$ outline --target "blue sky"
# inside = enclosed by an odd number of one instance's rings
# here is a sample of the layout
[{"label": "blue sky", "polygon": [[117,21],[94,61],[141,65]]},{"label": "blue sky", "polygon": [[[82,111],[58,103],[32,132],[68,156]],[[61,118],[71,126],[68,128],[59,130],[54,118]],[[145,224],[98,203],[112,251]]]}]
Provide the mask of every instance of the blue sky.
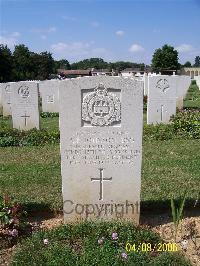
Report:
[{"label": "blue sky", "polygon": [[120,60],[150,64],[153,52],[158,48],[167,43],[175,47],[179,52],[180,63],[183,63],[188,60],[193,63],[196,55],[200,55],[200,0],[71,0],[0,0],[0,43],[7,44],[12,50],[16,44],[22,43],[28,46],[31,51],[39,52],[48,51],[52,53],[55,59],[66,59],[72,62],[78,61],[85,58],[96,57],[100,57],[108,61],[115,61]]}]

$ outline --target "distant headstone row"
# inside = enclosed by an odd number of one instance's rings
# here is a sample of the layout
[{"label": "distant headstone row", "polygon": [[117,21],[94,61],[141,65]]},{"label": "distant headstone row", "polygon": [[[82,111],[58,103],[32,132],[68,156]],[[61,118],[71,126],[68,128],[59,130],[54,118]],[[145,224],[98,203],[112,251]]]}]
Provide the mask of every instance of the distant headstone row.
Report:
[{"label": "distant headstone row", "polygon": [[[59,112],[61,97],[59,101],[59,89],[63,83],[68,85],[67,80],[63,81],[55,80],[47,80],[45,81],[34,81],[18,82],[0,83],[0,105],[3,109],[3,116],[12,116],[13,123],[13,127],[22,130],[28,130],[32,128],[39,128],[39,109],[44,112]],[[137,79],[143,81],[143,89],[144,93],[147,97],[147,124],[168,123],[171,116],[176,113],[176,108],[183,109],[183,100],[189,87],[191,80],[189,76],[171,76],[157,75],[146,75],[135,78],[130,78],[134,80]],[[41,103],[41,108],[39,108],[40,101],[38,99],[38,94],[40,95]],[[114,76],[114,80],[118,78]],[[125,81],[128,78],[124,78]],[[198,84],[198,79],[196,79]]]}]

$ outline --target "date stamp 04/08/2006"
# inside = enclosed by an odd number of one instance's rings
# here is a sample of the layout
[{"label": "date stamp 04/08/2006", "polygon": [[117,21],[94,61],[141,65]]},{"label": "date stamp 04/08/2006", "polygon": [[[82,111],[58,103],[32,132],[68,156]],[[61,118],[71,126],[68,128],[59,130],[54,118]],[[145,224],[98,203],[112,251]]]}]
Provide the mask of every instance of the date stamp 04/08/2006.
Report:
[{"label": "date stamp 04/08/2006", "polygon": [[155,252],[174,252],[178,251],[178,245],[175,243],[160,243],[156,244],[146,243],[137,243],[139,244],[131,243],[127,242],[125,248],[127,252]]}]

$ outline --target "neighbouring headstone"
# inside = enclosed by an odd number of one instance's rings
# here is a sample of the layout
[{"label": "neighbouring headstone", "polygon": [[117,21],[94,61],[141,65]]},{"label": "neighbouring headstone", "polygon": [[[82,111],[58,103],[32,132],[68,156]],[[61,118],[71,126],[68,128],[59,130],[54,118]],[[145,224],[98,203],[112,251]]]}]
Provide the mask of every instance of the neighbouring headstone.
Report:
[{"label": "neighbouring headstone", "polygon": [[174,78],[174,77],[167,76],[163,75],[158,75],[160,76],[153,76],[149,77],[148,97],[147,108],[147,124],[168,123],[170,119],[170,117],[176,113],[176,82]]},{"label": "neighbouring headstone", "polygon": [[183,107],[183,101],[186,95],[188,90],[191,83],[191,79],[190,76],[173,76],[174,80],[175,78],[176,84],[176,106],[178,109],[182,109]]},{"label": "neighbouring headstone", "polygon": [[196,76],[195,75],[194,80],[196,80],[196,83],[200,90],[200,76]]},{"label": "neighbouring headstone", "polygon": [[143,77],[144,87],[144,96],[147,96],[148,92],[148,81],[149,77],[145,72]]},{"label": "neighbouring headstone", "polygon": [[12,112],[13,128],[19,129],[22,130],[29,130],[35,128],[39,129],[39,118],[38,97],[38,84],[35,82],[16,82],[12,87]]},{"label": "neighbouring headstone", "polygon": [[44,81],[41,81],[39,84],[39,90],[41,95],[42,101],[42,111],[45,112],[59,112],[59,80],[48,80]]},{"label": "neighbouring headstone", "polygon": [[86,218],[97,219],[126,218],[133,219],[137,224],[139,221],[140,203],[141,169],[142,147],[143,107],[143,82],[130,79],[125,79],[121,77],[107,77],[87,77],[74,79],[67,81],[61,81],[59,90],[60,96],[60,112],[61,156],[62,188],[64,204],[64,218],[66,222],[71,221],[75,221]]},{"label": "neighbouring headstone", "polygon": [[2,83],[2,101],[3,111],[3,115],[4,117],[12,115],[11,114],[11,92],[12,88],[11,88],[13,83],[11,82],[7,83]]}]

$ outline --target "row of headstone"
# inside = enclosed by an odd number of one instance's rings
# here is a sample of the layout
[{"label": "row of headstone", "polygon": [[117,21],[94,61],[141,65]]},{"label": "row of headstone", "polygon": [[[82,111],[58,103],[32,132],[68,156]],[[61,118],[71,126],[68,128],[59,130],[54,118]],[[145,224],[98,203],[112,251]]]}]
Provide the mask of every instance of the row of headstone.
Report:
[{"label": "row of headstone", "polygon": [[[13,82],[0,84],[0,105],[3,104],[3,115],[5,116],[12,115],[13,119],[13,127],[19,129],[28,130],[35,127],[39,129],[39,112],[34,112],[35,116],[32,120],[36,121],[33,123],[30,115],[32,106],[33,106],[32,101],[35,102],[34,106],[38,106],[38,100],[36,101],[37,96],[34,90],[34,87],[38,89],[42,100],[42,112],[59,112],[59,87],[60,81],[56,80],[47,80],[49,81],[33,82]],[[185,97],[191,81],[189,76],[168,76],[152,74],[150,75],[145,75],[142,77],[132,79],[137,80],[139,79],[143,81],[144,95],[148,95],[147,114],[147,124],[168,123],[171,116],[176,113],[176,108],[183,109],[183,98]],[[22,93],[27,93],[31,94],[26,97]],[[20,114],[21,118],[17,120],[16,117]],[[21,98],[16,96],[22,95]],[[31,96],[33,90],[33,96]],[[13,98],[13,104],[11,103]]]},{"label": "row of headstone", "polygon": [[27,130],[35,128],[39,129],[39,105],[38,96],[40,93],[42,100],[42,112],[59,112],[59,92],[58,87],[59,81],[55,80],[51,81],[46,81],[38,82],[32,81],[18,82],[0,83],[0,107],[3,112],[3,116],[12,116],[13,127],[22,130]]}]

